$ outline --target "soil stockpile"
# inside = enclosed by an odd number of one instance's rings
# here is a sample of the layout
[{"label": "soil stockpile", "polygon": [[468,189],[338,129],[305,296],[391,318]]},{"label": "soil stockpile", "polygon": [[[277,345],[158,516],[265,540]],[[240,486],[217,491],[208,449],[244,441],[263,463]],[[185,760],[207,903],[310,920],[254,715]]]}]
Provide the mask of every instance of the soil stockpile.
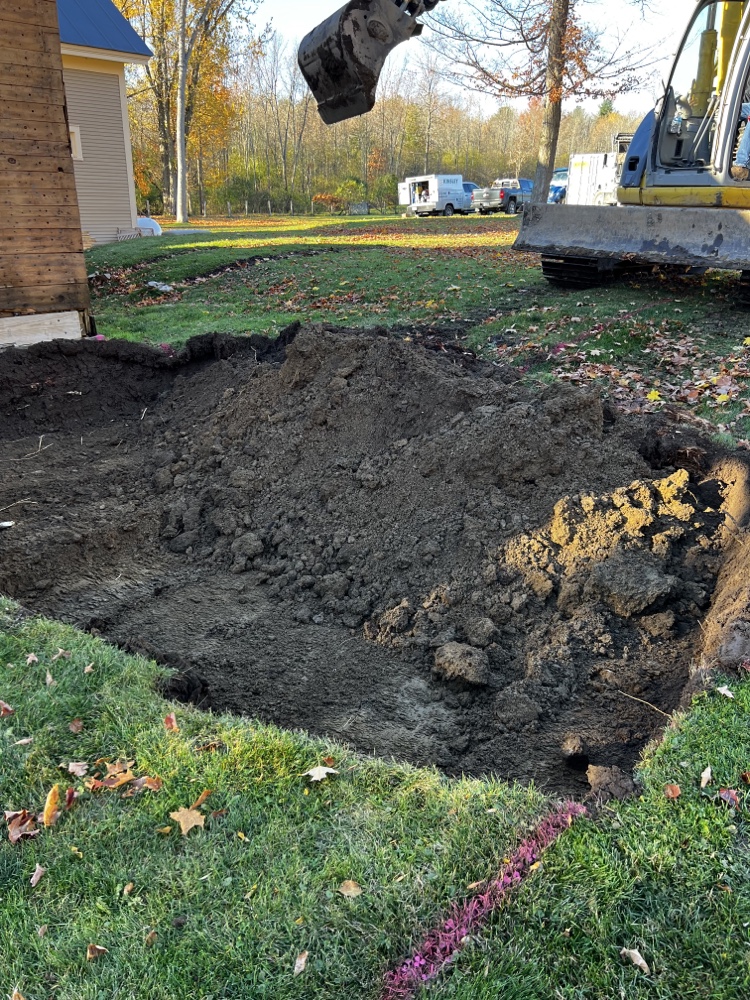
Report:
[{"label": "soil stockpile", "polygon": [[[176,691],[206,704],[333,736],[367,750],[461,771],[534,779],[551,790],[584,791],[586,765],[629,767],[665,720],[649,703],[667,713],[676,707],[706,653],[702,630],[722,646],[709,614],[719,572],[733,594],[738,586],[726,559],[746,518],[747,474],[742,462],[715,462],[707,445],[676,429],[610,413],[597,394],[556,386],[537,393],[514,383],[509,372],[385,337],[314,328],[288,331],[278,342],[200,338],[178,357],[127,344],[62,343],[0,354],[0,516],[16,523],[0,533],[0,589],[32,608],[73,622],[180,669]],[[741,659],[747,653],[737,629],[728,659]]]}]

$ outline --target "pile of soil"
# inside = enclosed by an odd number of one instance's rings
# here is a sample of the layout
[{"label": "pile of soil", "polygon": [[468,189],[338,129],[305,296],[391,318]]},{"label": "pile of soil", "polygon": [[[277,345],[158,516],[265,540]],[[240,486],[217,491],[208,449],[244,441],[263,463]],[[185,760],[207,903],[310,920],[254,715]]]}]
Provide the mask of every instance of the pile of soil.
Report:
[{"label": "pile of soil", "polygon": [[[0,354],[0,507],[15,526],[0,532],[0,590],[38,611],[71,621],[180,670],[174,690],[201,703],[336,737],[365,750],[465,772],[534,779],[552,791],[583,792],[587,764],[630,768],[641,750],[675,709],[707,653],[704,635],[712,635],[712,653],[734,662],[750,653],[736,624],[737,571],[726,560],[747,517],[747,467],[737,459],[722,459],[682,427],[614,414],[594,392],[555,386],[537,392],[518,385],[513,374],[436,342],[421,346],[381,334],[292,327],[277,340],[198,337],[178,357],[127,343],[64,342]],[[722,620],[712,625],[710,610],[720,572]]]}]

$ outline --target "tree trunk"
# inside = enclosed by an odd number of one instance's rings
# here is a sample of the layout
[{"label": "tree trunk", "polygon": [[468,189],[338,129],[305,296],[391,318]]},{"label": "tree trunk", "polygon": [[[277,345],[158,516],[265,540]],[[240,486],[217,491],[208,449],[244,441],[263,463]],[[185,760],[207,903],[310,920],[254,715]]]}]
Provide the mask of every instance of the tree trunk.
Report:
[{"label": "tree trunk", "polygon": [[177,223],[184,223],[188,221],[187,175],[186,142],[186,116],[187,72],[188,68],[186,27],[187,11],[187,0],[180,0],[179,7],[178,68],[176,119],[176,153],[177,165],[175,214]]},{"label": "tree trunk", "polygon": [[564,44],[568,23],[570,0],[553,0],[550,22],[547,58],[546,85],[546,92],[538,158],[532,201],[536,204],[543,204],[547,202],[554,168],[561,121],[563,85],[565,62]]}]

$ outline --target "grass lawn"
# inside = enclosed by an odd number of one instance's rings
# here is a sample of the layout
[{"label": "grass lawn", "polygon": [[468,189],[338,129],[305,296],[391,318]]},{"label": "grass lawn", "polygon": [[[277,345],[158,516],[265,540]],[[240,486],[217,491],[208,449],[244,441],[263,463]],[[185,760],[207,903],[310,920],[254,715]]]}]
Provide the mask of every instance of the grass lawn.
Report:
[{"label": "grass lawn", "polygon": [[[0,993],[18,991],[26,1000],[110,998],[217,1000],[261,997],[375,999],[385,970],[405,957],[451,902],[471,894],[473,884],[491,876],[549,805],[538,791],[489,780],[448,780],[433,771],[357,756],[337,746],[243,720],[167,705],[154,690],[159,668],[58,623],[22,617],[10,601],[0,603],[0,699],[15,710],[0,722],[0,796],[4,809],[40,812],[53,785],[81,793],[55,825],[18,844],[0,841]],[[750,765],[750,683],[733,684],[734,701],[715,693],[701,697],[688,717],[677,719],[664,744],[647,756],[642,769],[643,796],[574,825],[549,852],[529,880],[445,974],[423,991],[424,996],[525,1000],[568,998],[741,998],[750,992],[750,878],[743,774]],[[132,774],[162,779],[162,789],[128,795],[134,786],[86,791],[86,781],[118,761],[131,761]],[[212,792],[200,810],[206,824],[183,837],[170,814],[193,804],[205,788]],[[638,949],[651,969],[648,976],[620,956],[621,948]],[[339,772],[316,785],[304,773],[326,761]],[[717,796],[721,787],[737,790],[738,809]],[[351,879],[363,893],[348,899],[338,890]],[[672,801],[664,796],[664,784],[680,784],[683,794]],[[173,709],[180,732],[166,729],[163,719]],[[711,765],[713,782],[701,792],[700,774]],[[86,777],[68,774],[70,762],[87,765]],[[108,951],[87,962],[87,947],[94,944]],[[305,972],[294,976],[295,960],[307,951]],[[46,870],[35,888],[29,882],[38,865]]]}]

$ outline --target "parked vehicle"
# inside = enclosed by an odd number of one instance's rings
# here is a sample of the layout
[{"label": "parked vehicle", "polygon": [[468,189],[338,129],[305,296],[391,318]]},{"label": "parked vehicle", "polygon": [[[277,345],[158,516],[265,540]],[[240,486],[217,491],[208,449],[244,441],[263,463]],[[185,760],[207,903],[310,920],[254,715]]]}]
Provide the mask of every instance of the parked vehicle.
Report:
[{"label": "parked vehicle", "polygon": [[569,175],[569,167],[563,167],[554,169],[548,199],[548,203],[553,204],[562,204],[566,199]]},{"label": "parked vehicle", "polygon": [[407,214],[426,215],[441,214],[449,217],[455,213],[467,213],[471,211],[471,200],[472,190],[477,186],[470,182],[464,182],[461,175],[436,175],[432,174],[406,178],[404,182],[399,184],[399,204],[407,207]]},{"label": "parked vehicle", "polygon": [[594,153],[574,154],[570,160],[566,198],[566,205],[606,205],[615,206],[618,202],[617,192],[628,149],[633,138],[633,133],[619,133],[613,137],[612,151],[607,153]]},{"label": "parked vehicle", "polygon": [[490,187],[476,190],[472,197],[473,209],[480,214],[486,214],[498,212],[513,214],[521,210],[523,205],[530,202],[532,193],[523,186],[518,178],[496,179]]}]

